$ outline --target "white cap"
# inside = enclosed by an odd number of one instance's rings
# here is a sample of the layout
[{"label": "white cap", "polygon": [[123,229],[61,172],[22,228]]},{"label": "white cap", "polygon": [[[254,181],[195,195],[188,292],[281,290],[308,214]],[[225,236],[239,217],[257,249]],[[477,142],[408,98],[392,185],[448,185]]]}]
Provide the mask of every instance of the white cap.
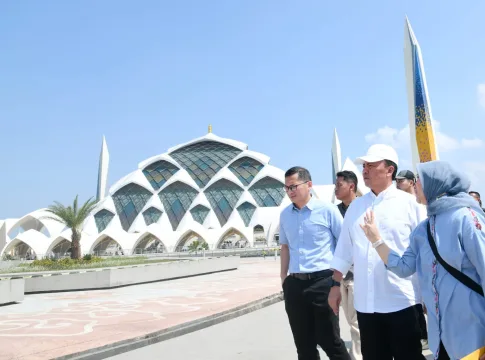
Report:
[{"label": "white cap", "polygon": [[368,150],[366,155],[358,158],[354,161],[358,164],[362,164],[365,162],[376,162],[384,160],[388,160],[393,162],[398,166],[398,156],[395,150],[391,146],[383,144],[377,144],[370,146]]}]

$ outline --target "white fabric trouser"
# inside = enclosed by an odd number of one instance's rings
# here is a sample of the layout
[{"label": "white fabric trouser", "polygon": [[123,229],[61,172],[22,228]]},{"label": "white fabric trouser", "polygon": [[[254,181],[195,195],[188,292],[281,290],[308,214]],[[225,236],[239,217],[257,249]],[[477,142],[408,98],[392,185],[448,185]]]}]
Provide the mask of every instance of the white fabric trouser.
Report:
[{"label": "white fabric trouser", "polygon": [[357,314],[354,305],[354,280],[342,280],[341,289],[342,298],[341,305],[343,309],[346,319],[350,327],[351,337],[351,347],[349,353],[352,360],[362,360],[361,348],[360,333],[358,325]]}]

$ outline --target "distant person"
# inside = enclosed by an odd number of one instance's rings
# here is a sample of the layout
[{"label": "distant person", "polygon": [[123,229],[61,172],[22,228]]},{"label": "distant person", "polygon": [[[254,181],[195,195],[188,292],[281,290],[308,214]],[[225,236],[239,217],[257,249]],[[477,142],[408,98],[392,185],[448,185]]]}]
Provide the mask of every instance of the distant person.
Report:
[{"label": "distant person", "polygon": [[[396,179],[396,184],[397,188],[406,192],[416,197],[416,179],[415,175],[412,171],[408,170],[402,170],[397,174]],[[424,309],[422,305],[418,304],[415,308],[418,310],[419,318],[419,322],[421,330],[421,340],[423,349],[429,349],[428,340],[428,335],[425,316]],[[423,213],[423,218],[427,217],[427,212],[425,206],[420,204],[419,207]]]},{"label": "distant person", "polygon": [[331,360],[351,360],[340,334],[339,319],[333,312],[328,303],[328,295],[332,284],[330,264],[340,232],[342,223],[342,217],[338,209],[334,204],[313,198],[311,194],[312,183],[309,171],[301,167],[293,167],[285,173],[285,190],[292,203],[282,211],[280,216],[281,272],[281,278],[286,310],[296,347],[299,360],[319,360],[318,344]]},{"label": "distant person", "polygon": [[[352,267],[347,273],[341,284],[342,301],[341,303],[345,316],[350,328],[352,343],[349,353],[352,360],[361,360],[362,358],[360,336],[356,311],[354,305],[354,282],[353,267]],[[337,205],[343,217],[345,217],[346,212],[351,203],[354,201],[357,195],[358,180],[356,174],[351,171],[341,171],[336,174],[335,193],[336,198],[342,202]]]},{"label": "distant person", "polygon": [[[485,283],[485,215],[481,212],[478,203],[465,193],[470,185],[469,179],[462,173],[452,168],[446,161],[432,161],[417,165],[418,177],[416,189],[419,202],[426,205],[429,219],[419,224],[410,237],[410,244],[404,253],[394,250],[386,232],[378,224],[385,219],[385,214],[375,214],[371,211],[364,217],[361,226],[372,246],[371,250],[377,253],[390,271],[402,278],[407,278],[417,273],[425,304],[428,308],[429,344],[435,360],[461,359],[481,348],[485,349],[485,299],[482,294]],[[472,358],[485,360],[483,349],[481,355]]]},{"label": "distant person", "polygon": [[[331,266],[334,270],[333,280],[338,283],[354,263],[354,301],[360,332],[362,356],[364,360],[424,360],[422,353],[421,334],[416,306],[421,299],[416,277],[402,279],[386,269],[384,263],[375,252],[359,225],[363,222],[366,212],[372,208],[380,219],[379,228],[392,248],[401,254],[405,251],[409,244],[409,234],[423,220],[415,198],[392,185],[397,173],[398,159],[397,153],[392,147],[378,143],[369,148],[366,155],[356,160],[363,165],[363,176],[365,184],[371,191],[353,201],[346,214]],[[339,288],[333,287],[329,295],[329,303],[336,314],[342,297]]]},{"label": "distant person", "polygon": [[475,191],[470,191],[469,194],[470,195],[477,201],[478,201],[479,204],[483,211],[485,212],[485,210],[482,206],[482,203],[480,193],[479,193]]}]

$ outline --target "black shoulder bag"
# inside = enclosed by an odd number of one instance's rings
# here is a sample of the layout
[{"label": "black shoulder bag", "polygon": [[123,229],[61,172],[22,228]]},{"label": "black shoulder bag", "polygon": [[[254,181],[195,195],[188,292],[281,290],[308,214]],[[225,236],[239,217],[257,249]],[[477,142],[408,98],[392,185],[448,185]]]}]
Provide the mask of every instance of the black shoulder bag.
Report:
[{"label": "black shoulder bag", "polygon": [[469,288],[484,297],[484,293],[482,287],[472,279],[460,271],[445,262],[443,258],[439,255],[432,232],[430,226],[430,220],[428,220],[427,225],[427,235],[429,244],[437,261],[457,280]]}]

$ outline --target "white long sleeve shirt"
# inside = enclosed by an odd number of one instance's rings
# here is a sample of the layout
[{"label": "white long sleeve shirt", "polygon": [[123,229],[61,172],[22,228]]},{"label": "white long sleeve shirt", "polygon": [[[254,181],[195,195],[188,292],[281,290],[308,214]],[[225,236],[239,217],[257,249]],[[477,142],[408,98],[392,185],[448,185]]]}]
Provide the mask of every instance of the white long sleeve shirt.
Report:
[{"label": "white long sleeve shirt", "polygon": [[356,310],[363,313],[386,313],[398,311],[419,303],[421,298],[417,280],[414,275],[406,278],[401,278],[386,269],[385,265],[372,245],[366,237],[360,225],[364,223],[364,217],[367,210],[374,210],[375,218],[381,237],[390,248],[402,255],[409,245],[409,237],[411,233],[421,221],[425,219],[425,215],[416,200],[414,196],[391,186],[377,196],[372,191],[354,200],[347,211],[332,262],[331,268],[339,271],[345,275],[354,263],[354,305]]}]

